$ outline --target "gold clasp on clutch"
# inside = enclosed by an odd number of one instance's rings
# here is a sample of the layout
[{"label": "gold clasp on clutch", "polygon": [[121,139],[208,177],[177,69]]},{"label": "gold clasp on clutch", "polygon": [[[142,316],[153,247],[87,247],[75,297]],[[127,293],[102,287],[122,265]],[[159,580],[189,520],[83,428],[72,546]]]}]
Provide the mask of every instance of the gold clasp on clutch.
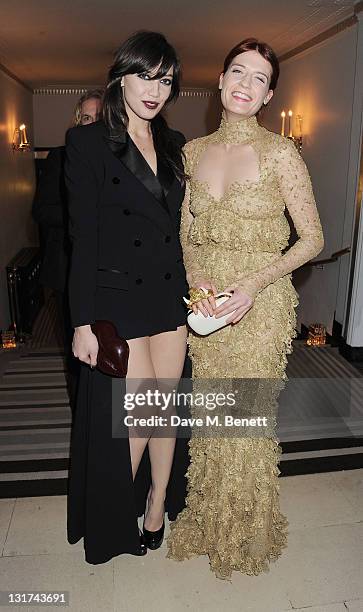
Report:
[{"label": "gold clasp on clutch", "polygon": [[190,298],[188,301],[186,297],[182,297],[190,309],[194,303],[196,303],[211,296],[213,296],[213,291],[209,289],[209,290],[206,289],[202,287],[199,288],[195,287],[191,287],[189,290],[189,294]]}]

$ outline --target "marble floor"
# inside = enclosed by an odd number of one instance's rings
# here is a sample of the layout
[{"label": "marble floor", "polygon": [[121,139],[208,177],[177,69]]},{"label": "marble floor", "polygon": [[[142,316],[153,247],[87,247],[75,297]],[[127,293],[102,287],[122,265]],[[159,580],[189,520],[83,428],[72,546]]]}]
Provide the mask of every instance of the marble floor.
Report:
[{"label": "marble floor", "polygon": [[[283,612],[290,610],[312,612],[363,612],[363,469],[352,470],[281,478],[281,506],[290,523],[288,546],[277,562],[271,564],[269,572],[256,577],[234,574],[231,583],[216,579],[209,569],[208,558],[202,557],[181,563],[165,559],[165,543],[158,551],[150,552],[144,558],[122,555],[103,565],[93,566],[84,562],[82,541],[71,547],[67,542],[65,530],[66,510],[66,496],[8,499],[0,499],[0,571],[1,591],[69,591],[70,603],[66,609],[76,612],[154,612],[202,611]],[[1,606],[2,610],[18,609],[33,612],[45,609],[40,606],[12,606]]]}]

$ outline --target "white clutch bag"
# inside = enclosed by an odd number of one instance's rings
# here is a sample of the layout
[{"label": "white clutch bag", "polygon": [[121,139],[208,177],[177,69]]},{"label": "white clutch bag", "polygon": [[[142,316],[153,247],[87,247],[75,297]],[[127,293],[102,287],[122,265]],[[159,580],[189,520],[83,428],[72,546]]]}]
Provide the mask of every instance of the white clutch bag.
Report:
[{"label": "white clutch bag", "polygon": [[[200,335],[207,335],[227,325],[226,320],[231,317],[233,312],[218,318],[208,315],[206,318],[199,310],[196,315],[191,309],[186,320],[193,331]],[[231,293],[223,292],[215,295],[216,307],[220,306],[229,299],[232,295]],[[184,297],[184,301],[189,305],[189,300]],[[200,288],[207,294],[207,290],[202,287]]]}]

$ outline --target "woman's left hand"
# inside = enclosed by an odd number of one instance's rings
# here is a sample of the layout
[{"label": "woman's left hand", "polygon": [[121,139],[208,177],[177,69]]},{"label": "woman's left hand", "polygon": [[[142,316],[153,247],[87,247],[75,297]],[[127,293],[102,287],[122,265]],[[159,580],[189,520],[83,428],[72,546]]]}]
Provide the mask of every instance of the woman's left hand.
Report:
[{"label": "woman's left hand", "polygon": [[214,311],[215,319],[233,312],[233,315],[226,320],[227,324],[231,323],[234,324],[240,321],[243,317],[251,308],[253,306],[254,300],[240,288],[236,287],[227,287],[224,292],[233,293],[233,295]]}]

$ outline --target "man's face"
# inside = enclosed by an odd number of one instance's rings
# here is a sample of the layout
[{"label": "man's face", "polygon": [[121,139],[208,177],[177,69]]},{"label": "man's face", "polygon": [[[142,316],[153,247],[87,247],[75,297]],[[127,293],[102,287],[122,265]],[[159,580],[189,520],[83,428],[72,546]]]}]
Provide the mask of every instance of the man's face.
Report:
[{"label": "man's face", "polygon": [[83,102],[81,109],[81,118],[80,125],[86,125],[92,123],[98,120],[101,109],[101,100],[96,98],[91,98]]}]

